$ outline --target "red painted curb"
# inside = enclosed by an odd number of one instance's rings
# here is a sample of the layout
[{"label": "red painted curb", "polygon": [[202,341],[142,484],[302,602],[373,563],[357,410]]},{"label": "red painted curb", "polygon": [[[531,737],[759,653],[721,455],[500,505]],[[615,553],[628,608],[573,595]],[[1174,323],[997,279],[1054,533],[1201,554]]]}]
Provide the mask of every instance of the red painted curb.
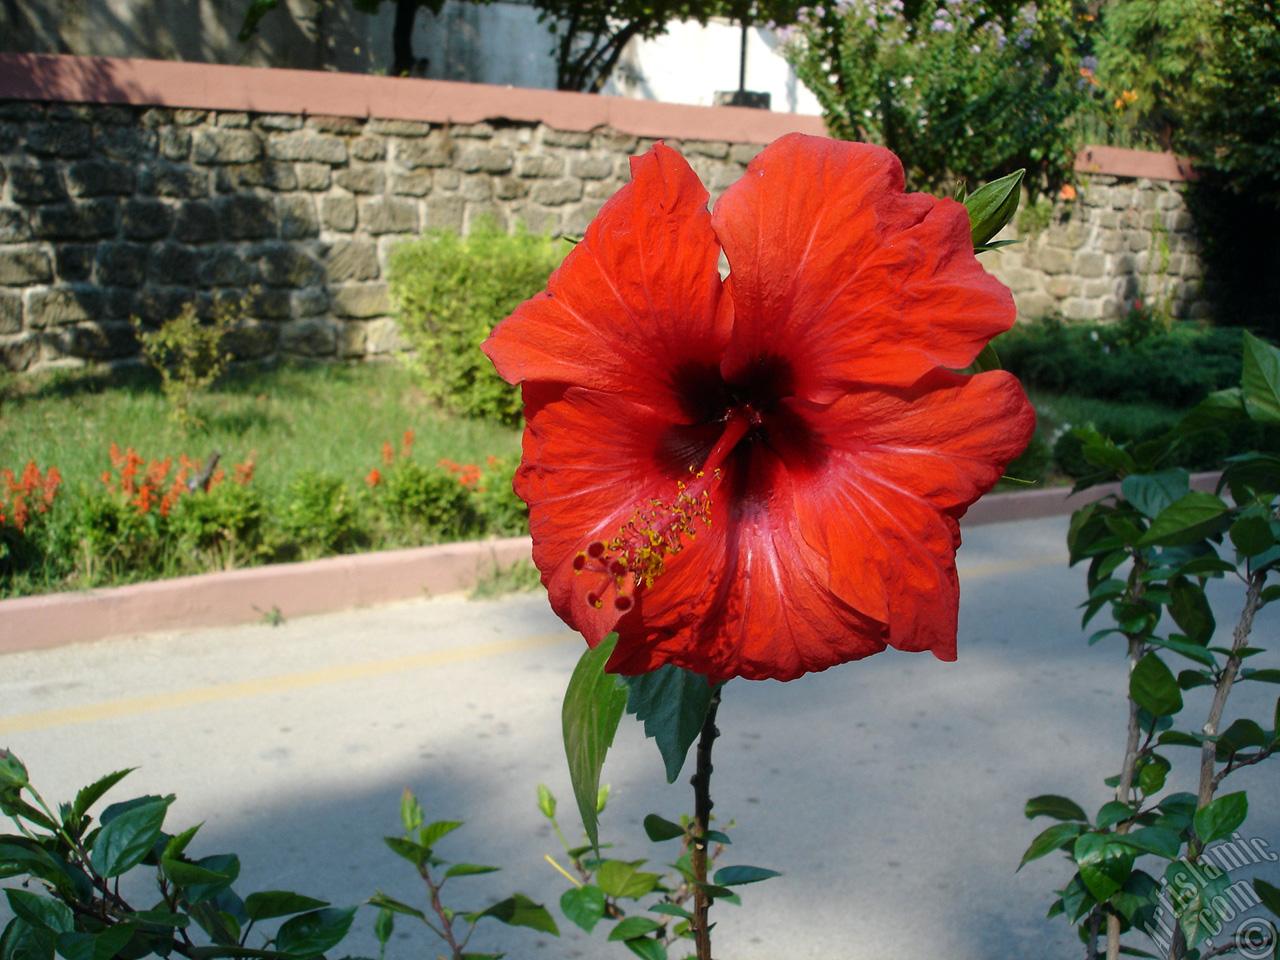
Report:
[{"label": "red painted curb", "polygon": [[[303,563],[277,564],[76,593],[51,594],[0,601],[0,654],[143,633],[257,622],[275,610],[287,618],[354,608],[467,589],[496,564],[505,565],[531,556],[531,541],[527,536],[326,558]],[[1074,511],[1088,502],[1117,493],[1119,484],[1105,484],[1072,496],[1068,488],[1051,488],[989,495],[972,506],[963,520],[964,527],[1060,515]],[[1205,473],[1192,476],[1193,489],[1215,490],[1219,474]]]}]

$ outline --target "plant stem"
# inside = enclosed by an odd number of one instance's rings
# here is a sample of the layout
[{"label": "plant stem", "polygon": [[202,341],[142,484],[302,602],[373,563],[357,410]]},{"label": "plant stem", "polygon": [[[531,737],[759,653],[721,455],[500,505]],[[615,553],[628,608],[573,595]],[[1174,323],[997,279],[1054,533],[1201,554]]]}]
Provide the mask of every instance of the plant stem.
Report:
[{"label": "plant stem", "polygon": [[718,733],[715,720],[721,696],[721,689],[718,685],[713,693],[701,732],[696,755],[696,770],[690,781],[695,791],[695,814],[692,832],[691,866],[694,877],[694,914],[691,926],[695,941],[697,960],[712,960],[710,934],[708,919],[710,900],[705,890],[708,862],[708,831],[713,804],[710,794],[710,777],[713,769],[711,759],[712,745]]},{"label": "plant stem", "polygon": [[[1126,804],[1131,802],[1134,774],[1139,750],[1141,733],[1139,721],[1139,707],[1130,694],[1128,698],[1129,711],[1125,752],[1120,779],[1116,789],[1116,799]],[[1121,926],[1119,916],[1108,910],[1106,918],[1106,960],[1119,960]],[[1145,645],[1141,636],[1130,636],[1129,641],[1129,670],[1130,676],[1145,651]],[[1117,833],[1127,833],[1129,828],[1128,821],[1117,826]]]}]

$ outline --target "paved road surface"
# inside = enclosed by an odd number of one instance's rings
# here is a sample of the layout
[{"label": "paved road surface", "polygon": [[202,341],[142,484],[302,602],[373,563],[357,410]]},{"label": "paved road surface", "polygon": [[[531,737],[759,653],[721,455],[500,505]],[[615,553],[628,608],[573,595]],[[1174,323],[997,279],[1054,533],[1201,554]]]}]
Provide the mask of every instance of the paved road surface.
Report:
[{"label": "paved road surface", "polygon": [[[536,786],[545,781],[560,798],[567,828],[574,815],[559,737],[559,700],[581,647],[537,595],[488,602],[447,597],[270,625],[201,630],[0,657],[0,740],[24,759],[50,799],[66,799],[89,778],[121,767],[139,766],[116,797],[175,792],[169,827],[205,822],[194,854],[236,851],[245,863],[239,890],[292,889],[342,904],[360,901],[377,888],[418,903],[423,891],[378,838],[397,831],[398,796],[407,783],[434,817],[469,820],[438,852],[452,859],[504,865],[501,874],[454,881],[467,908],[517,889],[551,905],[566,885],[542,857],[560,849],[534,805]],[[959,663],[891,652],[788,684],[735,682],[725,692],[714,782],[718,813],[737,820],[732,861],[775,868],[785,876],[743,890],[745,907],[717,906],[717,955],[727,960],[1059,960],[1082,952],[1065,922],[1042,920],[1054,888],[1069,876],[1061,862],[1050,858],[1013,873],[1022,851],[1041,826],[1020,817],[1025,799],[1038,793],[1065,792],[1095,808],[1108,798],[1100,780],[1119,765],[1124,665],[1116,646],[1087,649],[1077,624],[1083,574],[1065,567],[1065,517],[973,528],[961,553],[963,593]],[[615,793],[602,830],[627,858],[666,855],[644,840],[639,821],[650,811],[675,819],[692,805],[686,782],[665,786],[657,751],[626,718],[604,773]],[[496,925],[481,930],[471,948],[532,960],[631,956],[621,946],[576,934],[557,939]],[[1255,797],[1248,833],[1280,851],[1275,764],[1240,775]],[[433,957],[435,943],[403,923],[393,943],[392,960]],[[346,950],[373,955],[372,910],[365,910]],[[1267,616],[1257,628],[1274,641],[1276,620]],[[1275,864],[1263,864],[1266,877],[1280,884]]]}]

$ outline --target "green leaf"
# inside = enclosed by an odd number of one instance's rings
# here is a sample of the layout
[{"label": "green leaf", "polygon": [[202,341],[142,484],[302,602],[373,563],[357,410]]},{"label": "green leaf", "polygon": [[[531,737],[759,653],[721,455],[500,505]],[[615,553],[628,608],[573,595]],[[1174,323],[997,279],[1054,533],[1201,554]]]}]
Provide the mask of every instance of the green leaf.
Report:
[{"label": "green leaf", "polygon": [[1001,364],[997,351],[993,345],[989,342],[979,353],[975,360],[960,372],[965,375],[969,375],[1001,369]]},{"label": "green leaf", "polygon": [[1229,882],[1228,875],[1210,863],[1193,864],[1180,860],[1170,864],[1165,873],[1165,880],[1189,948],[1193,948],[1206,937],[1214,935],[1221,927],[1221,919],[1213,901],[1225,895]]},{"label": "green leaf", "polygon": [[249,920],[258,921],[296,914],[329,906],[328,902],[286,891],[261,891],[249,895],[244,901],[245,911]]},{"label": "green leaf", "polygon": [[90,855],[90,864],[99,875],[105,878],[119,876],[143,861],[160,838],[164,819],[168,808],[175,798],[171,796],[152,800],[129,809],[107,822],[98,834]]},{"label": "green leaf", "polygon": [[1269,883],[1258,878],[1254,878],[1252,882],[1255,890],[1264,906],[1275,915],[1280,917],[1280,889]]},{"label": "green leaf", "polygon": [[1247,794],[1243,791],[1218,797],[1196,812],[1194,819],[1196,834],[1202,844],[1206,845],[1228,836],[1243,823],[1248,811]]},{"label": "green leaf", "polygon": [[399,856],[418,867],[427,861],[430,855],[430,850],[414,841],[399,837],[387,836],[383,838],[388,847]]},{"label": "green leaf", "polygon": [[1018,171],[984,185],[966,198],[963,203],[969,215],[972,241],[975,247],[985,245],[1015,216],[1020,200],[1020,189],[1025,170]]},{"label": "green leaf", "polygon": [[1170,439],[1210,428],[1225,427],[1244,419],[1245,411],[1242,393],[1239,388],[1231,388],[1212,393],[1190,410],[1168,435]]},{"label": "green leaf", "polygon": [[47,930],[33,926],[16,917],[6,927],[0,937],[0,960],[54,960],[55,952],[55,937]]},{"label": "green leaf", "polygon": [[1216,622],[1203,588],[1197,584],[1184,578],[1177,578],[1169,583],[1170,594],[1169,611],[1176,624],[1181,628],[1191,642],[1202,646],[1211,640],[1216,626]]},{"label": "green leaf", "polygon": [[1216,759],[1220,762],[1226,762],[1229,757],[1243,749],[1251,747],[1265,748],[1270,742],[1271,738],[1253,719],[1241,718],[1233,722],[1218,738],[1216,748]]},{"label": "green leaf", "polygon": [[1246,668],[1241,670],[1240,675],[1240,679],[1245,679],[1271,683],[1280,683],[1280,669],[1269,668],[1259,669],[1250,669]]},{"label": "green leaf", "polygon": [[137,923],[152,926],[182,929],[190,925],[191,919],[186,915],[163,910],[149,910],[147,911],[139,911],[125,914],[126,918]]},{"label": "green leaf", "polygon": [[1246,514],[1241,516],[1233,523],[1228,532],[1229,537],[1241,556],[1246,557],[1256,556],[1271,548],[1276,542],[1268,518],[1257,514]]},{"label": "green leaf", "polygon": [[1250,418],[1258,422],[1268,424],[1280,424],[1280,351],[1246,331],[1244,335],[1243,364],[1241,387],[1246,411]]},{"label": "green leaf", "polygon": [[1193,544],[1219,531],[1224,524],[1224,517],[1229,511],[1227,504],[1214,494],[1193,490],[1170,505],[1157,516],[1139,542],[1140,546],[1175,546]]},{"label": "green leaf", "polygon": [[623,678],[628,688],[626,710],[643,722],[646,736],[654,739],[663,758],[668,782],[674,782],[678,777],[689,749],[700,733],[712,698],[713,686],[707,678],[669,663],[647,674]]},{"label": "green leaf", "polygon": [[586,833],[593,846],[598,846],[598,824],[597,801],[600,773],[608,750],[611,745],[628,698],[626,688],[619,685],[615,677],[604,672],[604,668],[617,642],[617,634],[611,634],[581,656],[567,687],[562,711],[563,737],[575,796]]},{"label": "green leaf", "polygon": [[621,920],[610,933],[607,940],[611,941],[628,940],[646,935],[660,929],[661,924],[648,917],[640,916],[632,916]]},{"label": "green leaf", "polygon": [[1168,716],[1176,713],[1183,707],[1181,691],[1173,674],[1156,653],[1150,652],[1143,657],[1134,668],[1130,677],[1130,695],[1135,703],[1155,716]]},{"label": "green leaf", "polygon": [[119,782],[136,768],[128,768],[107,775],[90,785],[83,788],[78,792],[72,807],[75,823],[79,821],[88,811],[90,807],[115,785]]},{"label": "green leaf", "polygon": [[605,914],[605,896],[598,886],[588,884],[580,887],[574,887],[565,891],[560,900],[560,907],[566,918],[589,934]]},{"label": "green leaf", "polygon": [[687,919],[693,919],[693,914],[676,904],[663,902],[654,905],[649,908],[650,912],[654,912],[666,915]]},{"label": "green leaf", "polygon": [[607,896],[617,899],[641,899],[657,887],[661,879],[660,874],[641,871],[637,868],[645,861],[626,862],[617,860],[606,860],[601,863],[596,873],[596,883]]},{"label": "green leaf", "polygon": [[540,783],[537,790],[539,811],[548,819],[554,819],[556,811],[556,800],[554,796],[546,785]]},{"label": "green leaf", "polygon": [[727,887],[757,882],[782,875],[779,872],[764,868],[743,865],[741,866],[727,866],[716,871],[713,877],[713,881],[716,885]]},{"label": "green leaf", "polygon": [[17,889],[6,889],[4,892],[14,915],[35,927],[54,933],[71,932],[74,928],[74,919],[69,907],[59,901]]},{"label": "green leaf", "polygon": [[334,947],[344,939],[352,923],[357,906],[339,908],[327,908],[295,916],[281,926],[274,940],[275,949],[294,958],[318,957]]},{"label": "green leaf", "polygon": [[113,960],[133,937],[136,927],[127,923],[116,924],[96,933],[73,932],[58,934],[56,941],[58,954],[66,960]]},{"label": "green leaf", "polygon": [[489,917],[512,926],[524,926],[559,937],[559,931],[552,917],[543,906],[535,903],[523,895],[516,893],[511,897],[480,912],[467,915],[468,920]]},{"label": "green leaf", "polygon": [[1076,840],[1073,850],[1073,855],[1078,867],[1081,879],[1091,895],[1099,902],[1104,902],[1121,888],[1130,875],[1136,855],[1134,851],[1111,834],[1085,833]]},{"label": "green leaf", "polygon": [[1121,484],[1122,496],[1148,519],[1153,519],[1166,508],[1190,492],[1189,471],[1183,468],[1176,468],[1149,474],[1135,474],[1125,477]]},{"label": "green leaf", "polygon": [[213,900],[223,894],[239,876],[241,865],[238,857],[233,854],[222,854],[201,858],[195,865],[218,875],[223,879],[211,882],[196,882],[184,888],[184,898],[193,905]]},{"label": "green leaf", "polygon": [[1171,769],[1171,763],[1162,756],[1152,754],[1148,760],[1141,768],[1138,779],[1139,786],[1145,796],[1151,797],[1163,789],[1166,778]]},{"label": "green leaf", "polygon": [[186,848],[202,826],[198,824],[171,838],[166,844],[161,860],[180,860]]},{"label": "green leaf", "polygon": [[649,814],[644,818],[643,825],[646,834],[652,842],[660,842],[684,836],[685,832],[684,828],[655,814]]},{"label": "green leaf", "polygon": [[395,927],[395,911],[384,907],[379,909],[374,926],[375,936],[383,950],[393,934]]},{"label": "green leaf", "polygon": [[1086,828],[1084,824],[1073,822],[1056,823],[1046,829],[1033,840],[1024,854],[1017,869],[1019,870],[1028,863],[1059,849],[1069,849]]},{"label": "green leaf", "polygon": [[430,851],[440,839],[464,825],[462,821],[443,820],[432,823],[424,827],[419,831],[418,840],[419,845]]},{"label": "green leaf", "polygon": [[176,886],[180,888],[200,884],[222,884],[229,883],[231,878],[221,873],[201,867],[191,863],[173,859],[162,859],[161,868],[166,877]]},{"label": "green leaf", "polygon": [[1061,820],[1075,820],[1084,821],[1088,819],[1084,810],[1073,801],[1065,797],[1056,795],[1041,795],[1028,800],[1025,809],[1025,815],[1029,820],[1042,815]]},{"label": "green leaf", "polygon": [[[1175,652],[1205,666],[1212,668],[1216,667],[1216,660],[1212,653],[1202,645],[1181,640],[1167,639],[1152,636],[1147,639],[1149,643]],[[1184,690],[1189,688],[1182,685],[1180,680],[1179,686]]]},{"label": "green leaf", "polygon": [[624,945],[633,953],[645,960],[667,960],[668,956],[665,946],[659,940],[647,937],[639,937],[623,941]]},{"label": "green leaf", "polygon": [[500,867],[461,863],[452,866],[445,872],[445,877],[480,875],[499,871]]},{"label": "green leaf", "polygon": [[366,902],[371,905],[380,909],[411,916],[425,920],[426,916],[424,912],[391,897],[379,891]]},{"label": "green leaf", "polygon": [[1124,835],[1115,835],[1115,840],[1120,843],[1146,853],[1150,853],[1172,861],[1177,858],[1182,846],[1182,837],[1179,832],[1167,827],[1151,826],[1141,828]]},{"label": "green leaf", "polygon": [[1106,802],[1099,810],[1096,819],[1095,827],[1099,830],[1104,830],[1122,821],[1129,819],[1133,816],[1134,810],[1129,804],[1116,800]]},{"label": "green leaf", "polygon": [[400,804],[400,818],[407,835],[411,835],[422,826],[425,821],[423,811],[419,802],[407,785],[402,792]]}]

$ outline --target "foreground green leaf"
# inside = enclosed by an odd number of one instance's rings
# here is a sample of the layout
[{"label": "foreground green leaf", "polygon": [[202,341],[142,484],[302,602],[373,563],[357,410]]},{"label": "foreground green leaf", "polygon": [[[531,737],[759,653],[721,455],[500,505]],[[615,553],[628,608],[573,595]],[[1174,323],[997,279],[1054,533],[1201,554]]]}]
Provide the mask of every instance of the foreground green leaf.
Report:
[{"label": "foreground green leaf", "polygon": [[572,675],[566,690],[562,711],[563,738],[575,797],[587,836],[593,846],[598,846],[598,816],[597,807],[600,773],[627,702],[627,691],[613,675],[605,673],[604,668],[617,643],[617,634],[610,634],[596,646],[583,654]]},{"label": "foreground green leaf", "polygon": [[678,777],[690,747],[699,735],[709,709],[714,687],[706,677],[667,663],[651,673],[623,678],[628,688],[626,709],[644,723],[645,735],[654,739],[663,758],[668,782],[674,782]]}]

